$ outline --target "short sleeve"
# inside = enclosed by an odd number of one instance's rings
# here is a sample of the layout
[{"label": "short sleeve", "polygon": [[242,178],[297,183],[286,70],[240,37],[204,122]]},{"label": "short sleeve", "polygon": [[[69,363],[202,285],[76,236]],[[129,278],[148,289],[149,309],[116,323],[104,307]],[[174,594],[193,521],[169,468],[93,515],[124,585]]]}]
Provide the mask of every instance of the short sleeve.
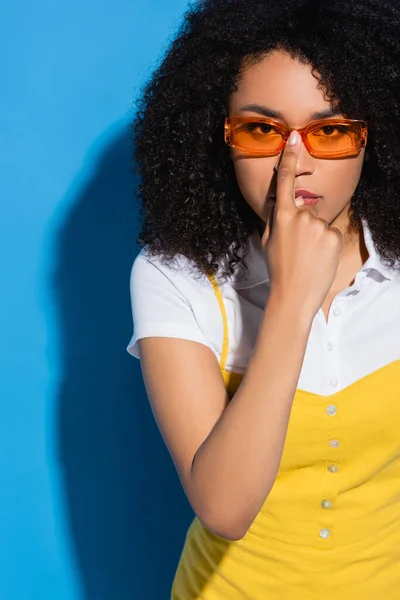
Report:
[{"label": "short sleeve", "polygon": [[[140,360],[140,355],[137,341],[142,338],[149,337],[166,337],[179,338],[199,342],[208,345],[197,323],[189,300],[173,281],[177,279],[176,273],[170,268],[158,265],[148,259],[142,251],[136,258],[132,267],[130,279],[130,293],[133,322],[133,334],[126,349],[131,355]],[[182,272],[179,277],[182,283]]]}]

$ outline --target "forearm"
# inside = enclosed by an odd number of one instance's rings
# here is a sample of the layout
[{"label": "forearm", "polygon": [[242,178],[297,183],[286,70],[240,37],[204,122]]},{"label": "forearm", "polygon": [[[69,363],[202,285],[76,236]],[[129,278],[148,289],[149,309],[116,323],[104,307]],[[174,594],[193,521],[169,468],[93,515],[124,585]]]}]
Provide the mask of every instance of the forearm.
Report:
[{"label": "forearm", "polygon": [[271,295],[264,313],[257,340],[244,377],[238,390],[209,435],[197,452],[192,467],[192,485],[195,490],[194,497],[198,498],[199,512],[206,515],[207,524],[219,535],[232,539],[237,539],[243,536],[255,518],[270,492],[278,472],[286,436],[292,403],[301,369],[313,318],[305,315],[294,302],[282,302]]}]

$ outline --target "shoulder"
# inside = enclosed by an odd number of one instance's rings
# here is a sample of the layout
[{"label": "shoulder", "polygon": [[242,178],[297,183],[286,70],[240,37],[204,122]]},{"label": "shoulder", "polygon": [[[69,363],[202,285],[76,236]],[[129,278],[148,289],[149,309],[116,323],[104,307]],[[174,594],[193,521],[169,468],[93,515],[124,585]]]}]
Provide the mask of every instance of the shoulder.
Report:
[{"label": "shoulder", "polygon": [[145,246],[135,259],[132,267],[130,279],[130,292],[134,329],[134,333],[127,350],[135,356],[139,356],[136,344],[141,337],[171,337],[192,340],[209,346],[208,336],[209,314],[215,312],[212,296],[214,292],[207,276],[194,271],[190,262],[183,256],[178,256],[172,261],[166,261],[158,256],[151,256]]},{"label": "shoulder", "polygon": [[151,255],[146,245],[139,253],[135,259],[132,266],[130,278],[130,284],[132,292],[154,285],[166,290],[175,290],[175,292],[188,300],[194,295],[210,290],[210,280],[206,274],[199,271],[188,258],[181,254],[177,255],[172,259],[167,259],[158,255]]}]

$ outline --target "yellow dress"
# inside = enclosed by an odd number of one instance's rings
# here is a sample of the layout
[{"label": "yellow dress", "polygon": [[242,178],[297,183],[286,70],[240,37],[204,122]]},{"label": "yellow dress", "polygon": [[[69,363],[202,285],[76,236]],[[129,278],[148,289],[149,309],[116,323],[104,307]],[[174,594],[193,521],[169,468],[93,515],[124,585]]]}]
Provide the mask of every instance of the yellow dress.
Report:
[{"label": "yellow dress", "polygon": [[[328,397],[297,389],[294,397],[279,471],[270,494],[243,539],[231,542],[207,530],[196,516],[190,524],[172,585],[171,600],[356,600],[400,600],[400,360],[396,360]],[[225,370],[228,347],[228,325],[222,296],[215,278],[209,276],[221,309],[224,325],[224,336],[220,366],[229,397],[233,397],[243,376]]]}]

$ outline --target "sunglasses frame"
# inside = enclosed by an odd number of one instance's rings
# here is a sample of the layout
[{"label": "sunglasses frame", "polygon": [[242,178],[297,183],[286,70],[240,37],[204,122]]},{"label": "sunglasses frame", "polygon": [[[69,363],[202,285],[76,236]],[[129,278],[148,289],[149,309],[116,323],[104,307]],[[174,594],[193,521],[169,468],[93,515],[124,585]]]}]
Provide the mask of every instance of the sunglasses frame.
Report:
[{"label": "sunglasses frame", "polygon": [[[261,156],[275,156],[281,153],[285,146],[291,132],[295,129],[300,135],[302,140],[310,155],[316,158],[320,158],[331,159],[347,157],[358,156],[362,148],[366,147],[368,135],[368,125],[366,121],[355,119],[324,119],[313,121],[303,128],[290,128],[284,124],[269,117],[253,116],[248,117],[236,116],[230,116],[225,119],[224,126],[224,139],[225,143],[234,148],[238,149],[247,154]],[[313,129],[322,126],[332,125],[335,124],[350,124],[355,125],[358,130],[358,137],[352,148],[343,152],[316,152],[308,143],[307,136]],[[246,122],[256,122],[269,124],[274,126],[284,136],[280,145],[276,151],[270,152],[251,150],[242,147],[234,141],[234,129],[236,124]]]}]

